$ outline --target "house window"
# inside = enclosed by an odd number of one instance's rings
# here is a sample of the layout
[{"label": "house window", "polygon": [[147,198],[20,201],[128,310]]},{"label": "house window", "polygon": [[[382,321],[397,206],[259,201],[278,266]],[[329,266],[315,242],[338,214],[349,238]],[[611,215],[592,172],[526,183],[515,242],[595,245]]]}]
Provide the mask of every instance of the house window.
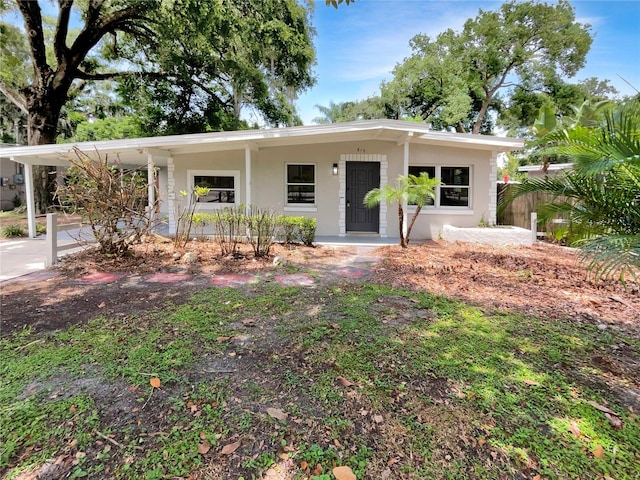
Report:
[{"label": "house window", "polygon": [[188,174],[190,188],[194,189],[197,187],[207,188],[208,192],[204,195],[198,196],[196,200],[199,205],[203,206],[225,206],[234,205],[239,197],[239,172],[235,171],[189,171]]},{"label": "house window", "polygon": [[[410,166],[408,171],[409,175],[413,175],[418,177],[424,172],[428,174],[429,178],[436,178],[436,166]],[[426,205],[434,206],[434,199],[428,197]],[[412,204],[414,203],[409,203]]]},{"label": "house window", "polygon": [[471,206],[470,199],[470,185],[471,171],[470,167],[434,166],[409,166],[408,174],[419,176],[421,172],[426,172],[430,178],[439,178],[442,184],[436,187],[436,200],[426,204],[436,208],[441,207],[463,207],[467,208]]},{"label": "house window", "polygon": [[311,164],[287,164],[286,169],[287,191],[287,204],[302,204],[307,205],[315,203],[315,165]]},{"label": "house window", "polygon": [[470,206],[469,198],[470,186],[470,171],[469,167],[441,167],[441,174],[440,178],[443,185],[440,186],[439,206],[466,207]]}]

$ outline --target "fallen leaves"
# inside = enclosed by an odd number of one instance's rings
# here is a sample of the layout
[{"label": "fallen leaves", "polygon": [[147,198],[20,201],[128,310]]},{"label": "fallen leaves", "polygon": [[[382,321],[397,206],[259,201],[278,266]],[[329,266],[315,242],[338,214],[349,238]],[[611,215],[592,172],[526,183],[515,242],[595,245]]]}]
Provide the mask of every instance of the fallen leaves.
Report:
[{"label": "fallen leaves", "polygon": [[150,380],[150,384],[153,388],[157,388],[159,389],[161,385],[161,381],[160,379],[156,377],[152,377]]},{"label": "fallen leaves", "polygon": [[604,459],[605,457],[605,453],[603,448],[602,445],[597,445],[594,449],[592,453],[593,453],[594,457],[600,459]]},{"label": "fallen leaves", "polygon": [[208,443],[204,442],[198,444],[198,452],[203,455],[207,454],[209,451],[211,447]]},{"label": "fallen leaves", "polygon": [[267,408],[267,413],[269,416],[278,420],[284,421],[288,418],[288,414],[284,412],[280,409],[274,408]]},{"label": "fallen leaves", "polygon": [[235,452],[241,445],[241,440],[226,445],[222,448],[221,453],[223,455],[229,455]]},{"label": "fallen leaves", "polygon": [[337,480],[356,480],[356,477],[349,466],[340,466],[336,467],[332,470],[333,475],[335,476]]},{"label": "fallen leaves", "polygon": [[592,401],[588,401],[587,403],[605,414],[605,416],[609,422],[613,429],[618,430],[622,429],[624,424],[617,414],[606,406],[601,405],[596,402]]},{"label": "fallen leaves", "polygon": [[569,426],[568,429],[575,437],[576,438],[580,438],[581,436],[581,432],[579,426],[576,421],[572,421]]},{"label": "fallen leaves", "polygon": [[609,422],[613,429],[618,430],[622,429],[623,425],[623,423],[621,419],[614,415],[607,413],[605,413],[605,417],[609,420]]},{"label": "fallen leaves", "polygon": [[338,376],[336,379],[337,382],[344,387],[349,387],[354,385],[354,384],[342,376]]}]

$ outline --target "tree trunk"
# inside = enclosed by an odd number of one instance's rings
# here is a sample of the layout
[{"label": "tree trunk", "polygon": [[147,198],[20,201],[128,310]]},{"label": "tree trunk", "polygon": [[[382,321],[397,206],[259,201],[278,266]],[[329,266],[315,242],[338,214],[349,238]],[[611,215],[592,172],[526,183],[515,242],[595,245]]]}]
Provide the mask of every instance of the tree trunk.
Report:
[{"label": "tree trunk", "polygon": [[421,210],[421,206],[416,206],[416,209],[412,217],[409,225],[407,231],[406,240],[406,244],[408,245],[410,241],[410,236],[412,229],[419,214]]},{"label": "tree trunk", "polygon": [[403,248],[408,248],[408,245],[403,231],[404,225],[404,214],[402,205],[399,201],[398,208],[399,230],[400,242],[400,246]]},{"label": "tree trunk", "polygon": [[[66,101],[67,96],[51,88],[39,88],[31,85],[22,91],[27,99],[28,115],[28,145],[36,145],[55,144],[57,135],[57,125],[62,107]],[[52,203],[56,185],[56,167],[38,166],[33,168],[35,210],[41,214],[45,214]]]}]

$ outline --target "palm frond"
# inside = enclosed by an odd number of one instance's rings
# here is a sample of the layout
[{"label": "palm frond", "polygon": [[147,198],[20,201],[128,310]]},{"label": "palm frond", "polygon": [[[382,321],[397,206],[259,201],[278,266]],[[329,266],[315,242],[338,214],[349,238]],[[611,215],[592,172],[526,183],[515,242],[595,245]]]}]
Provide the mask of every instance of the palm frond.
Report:
[{"label": "palm frond", "polygon": [[593,275],[596,280],[605,279],[617,279],[624,283],[630,278],[635,282],[639,282],[640,266],[640,234],[634,235],[609,235],[596,237],[585,241],[580,244],[579,259],[583,262],[588,263],[587,270]]}]

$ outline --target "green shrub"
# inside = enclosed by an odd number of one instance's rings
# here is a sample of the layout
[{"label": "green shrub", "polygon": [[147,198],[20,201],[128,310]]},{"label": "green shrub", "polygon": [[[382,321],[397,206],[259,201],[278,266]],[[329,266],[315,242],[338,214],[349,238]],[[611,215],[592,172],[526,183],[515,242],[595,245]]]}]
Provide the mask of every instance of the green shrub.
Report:
[{"label": "green shrub", "polygon": [[317,222],[315,218],[310,218],[299,216],[281,216],[279,219],[279,238],[286,244],[297,242],[301,243],[307,246],[312,246],[315,237],[315,233],[317,226]]},{"label": "green shrub", "polygon": [[252,206],[249,213],[246,218],[247,227],[249,236],[249,240],[253,248],[255,257],[263,257],[268,256],[279,224],[278,218],[270,209],[261,209]]},{"label": "green shrub", "polygon": [[299,221],[302,217],[281,216],[277,219],[279,224],[278,235],[279,239],[286,245],[295,242],[297,238],[298,227]]},{"label": "green shrub", "polygon": [[217,241],[220,246],[222,255],[234,255],[238,254],[238,249],[246,232],[246,227],[247,223],[246,216],[244,212],[244,206],[228,207],[218,211],[213,214],[213,221],[215,236]]},{"label": "green shrub", "polygon": [[302,217],[303,219],[299,228],[299,237],[302,243],[307,246],[312,246],[315,238],[315,234],[317,226],[317,220],[314,218],[308,218]]},{"label": "green shrub", "polygon": [[195,228],[196,238],[204,239],[206,235],[204,230],[209,226],[214,225],[215,219],[215,215],[210,213],[193,213],[192,218],[193,227]]},{"label": "green shrub", "polygon": [[2,236],[9,238],[16,237],[23,237],[27,235],[23,227],[19,225],[8,225],[1,228]]}]

